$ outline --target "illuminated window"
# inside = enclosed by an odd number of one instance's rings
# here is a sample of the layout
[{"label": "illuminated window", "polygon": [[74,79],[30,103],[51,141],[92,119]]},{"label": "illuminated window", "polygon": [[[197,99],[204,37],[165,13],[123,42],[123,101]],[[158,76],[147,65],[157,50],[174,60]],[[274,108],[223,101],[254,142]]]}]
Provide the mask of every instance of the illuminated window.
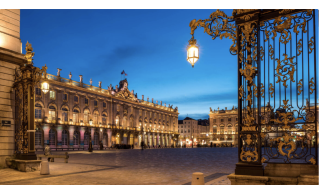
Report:
[{"label": "illuminated window", "polygon": [[56,118],[55,113],[56,115],[55,110],[56,110],[54,106],[49,106],[49,120],[51,121],[55,120],[55,116]]},{"label": "illuminated window", "polygon": [[73,112],[73,121],[74,123],[78,123],[79,119],[78,117],[79,113],[80,112],[76,109],[74,109]]},{"label": "illuminated window", "polygon": [[84,112],[84,123],[89,123],[89,112],[90,111],[86,110]]},{"label": "illuminated window", "polygon": [[54,100],[55,98],[55,91],[50,91],[50,99]]},{"label": "illuminated window", "polygon": [[93,122],[94,124],[98,124],[98,114],[96,112],[94,115]]},{"label": "illuminated window", "polygon": [[224,134],[224,126],[222,124],[220,127],[220,134]]}]

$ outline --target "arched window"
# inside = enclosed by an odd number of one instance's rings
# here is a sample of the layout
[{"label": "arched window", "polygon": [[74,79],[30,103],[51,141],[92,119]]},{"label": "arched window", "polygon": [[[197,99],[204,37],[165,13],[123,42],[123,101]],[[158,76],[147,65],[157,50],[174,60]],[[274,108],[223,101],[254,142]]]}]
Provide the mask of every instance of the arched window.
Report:
[{"label": "arched window", "polygon": [[102,125],[106,125],[106,121],[107,117],[105,113],[103,113],[102,116]]},{"label": "arched window", "polygon": [[94,144],[92,145],[98,145],[99,143],[99,136],[98,132],[95,132],[94,135]]},{"label": "arched window", "polygon": [[62,133],[62,145],[68,145],[68,131],[67,130],[63,130]]},{"label": "arched window", "polygon": [[64,122],[68,122],[68,109],[66,108],[62,108],[62,121]]},{"label": "arched window", "polygon": [[220,134],[224,134],[225,133],[224,130],[224,125],[220,125]]},{"label": "arched window", "polygon": [[40,129],[37,129],[35,133],[35,145],[42,145],[42,141],[41,143],[42,139],[42,133]]},{"label": "arched window", "polygon": [[78,131],[74,131],[73,136],[73,145],[79,145],[79,132]]},{"label": "arched window", "polygon": [[84,123],[89,123],[89,110],[85,109],[87,110],[84,110]]},{"label": "arched window", "polygon": [[79,119],[79,110],[75,109],[73,111],[73,121],[74,123],[78,123]]},{"label": "arched window", "polygon": [[89,143],[89,132],[87,131],[85,131],[84,136],[84,145],[88,145]]},{"label": "arched window", "polygon": [[134,138],[133,134],[130,134],[130,145],[133,145]]},{"label": "arched window", "polygon": [[116,116],[115,122],[116,120],[116,126],[119,126],[119,122],[120,124],[119,120],[119,116]]},{"label": "arched window", "polygon": [[228,134],[232,134],[232,126],[230,125],[228,125]]},{"label": "arched window", "polygon": [[56,119],[56,108],[53,106],[49,106],[49,118],[48,119],[49,121],[54,123]]},{"label": "arched window", "polygon": [[237,134],[238,130],[238,124],[236,124],[235,127],[235,131]]},{"label": "arched window", "polygon": [[132,116],[130,119],[130,127],[133,128],[134,127],[133,118]]},{"label": "arched window", "polygon": [[215,125],[213,125],[213,133],[217,133],[217,126]]},{"label": "arched window", "polygon": [[96,126],[98,123],[98,118],[99,114],[98,111],[95,111],[94,113],[93,122]]},{"label": "arched window", "polygon": [[49,145],[56,145],[55,140],[56,140],[55,131],[52,129],[50,129],[49,134]]}]

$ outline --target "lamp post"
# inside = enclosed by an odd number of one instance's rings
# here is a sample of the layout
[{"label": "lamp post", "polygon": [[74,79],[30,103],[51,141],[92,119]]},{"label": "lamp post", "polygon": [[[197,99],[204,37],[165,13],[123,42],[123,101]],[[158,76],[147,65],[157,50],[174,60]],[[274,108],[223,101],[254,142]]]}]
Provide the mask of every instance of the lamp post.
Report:
[{"label": "lamp post", "polygon": [[[26,52],[25,57],[27,62],[18,69],[17,67],[15,70],[15,79],[13,87],[15,90],[15,103],[17,115],[15,117],[15,152],[16,158],[23,160],[36,160],[37,158],[35,152],[35,97],[34,93],[35,85],[39,83],[42,77],[42,76],[46,77],[46,72],[47,68],[45,65],[41,70],[33,65],[32,59],[34,55],[33,49],[31,44],[27,42],[26,47]],[[45,84],[42,90],[45,94],[49,89],[49,84]]]}]

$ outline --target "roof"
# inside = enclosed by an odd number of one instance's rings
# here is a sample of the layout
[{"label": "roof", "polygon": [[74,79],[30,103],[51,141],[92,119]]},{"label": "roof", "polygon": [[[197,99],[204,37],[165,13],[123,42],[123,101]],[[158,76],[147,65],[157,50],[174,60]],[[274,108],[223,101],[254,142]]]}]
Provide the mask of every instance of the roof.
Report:
[{"label": "roof", "polygon": [[189,117],[187,117],[183,120],[195,120]]}]

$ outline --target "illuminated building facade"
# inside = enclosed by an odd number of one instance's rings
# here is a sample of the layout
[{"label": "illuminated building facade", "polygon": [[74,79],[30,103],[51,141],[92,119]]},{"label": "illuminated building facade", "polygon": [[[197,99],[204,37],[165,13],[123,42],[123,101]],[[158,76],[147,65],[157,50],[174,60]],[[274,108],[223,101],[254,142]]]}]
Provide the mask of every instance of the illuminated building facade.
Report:
[{"label": "illuminated building facade", "polygon": [[43,148],[45,144],[49,144],[51,148],[88,148],[89,140],[91,134],[92,143],[93,147],[99,148],[101,144],[105,147],[110,147],[117,144],[132,145],[136,148],[141,146],[141,140],[148,146],[159,146],[163,147],[175,144],[177,135],[178,111],[177,107],[173,109],[172,106],[156,102],[145,100],[142,94],[142,99],[138,99],[136,94],[128,89],[128,81],[125,79],[120,81],[120,84],[115,86],[115,88],[111,85],[106,89],[101,89],[101,82],[99,82],[99,87],[92,86],[92,80],[89,85],[83,84],[81,74],[79,82],[73,81],[71,72],[68,79],[60,77],[60,70],[59,68],[57,76],[47,74],[47,81],[51,87],[47,94],[42,93],[39,87],[36,87],[35,92],[36,97],[35,104],[35,118],[37,127],[35,137],[36,148]]}]

